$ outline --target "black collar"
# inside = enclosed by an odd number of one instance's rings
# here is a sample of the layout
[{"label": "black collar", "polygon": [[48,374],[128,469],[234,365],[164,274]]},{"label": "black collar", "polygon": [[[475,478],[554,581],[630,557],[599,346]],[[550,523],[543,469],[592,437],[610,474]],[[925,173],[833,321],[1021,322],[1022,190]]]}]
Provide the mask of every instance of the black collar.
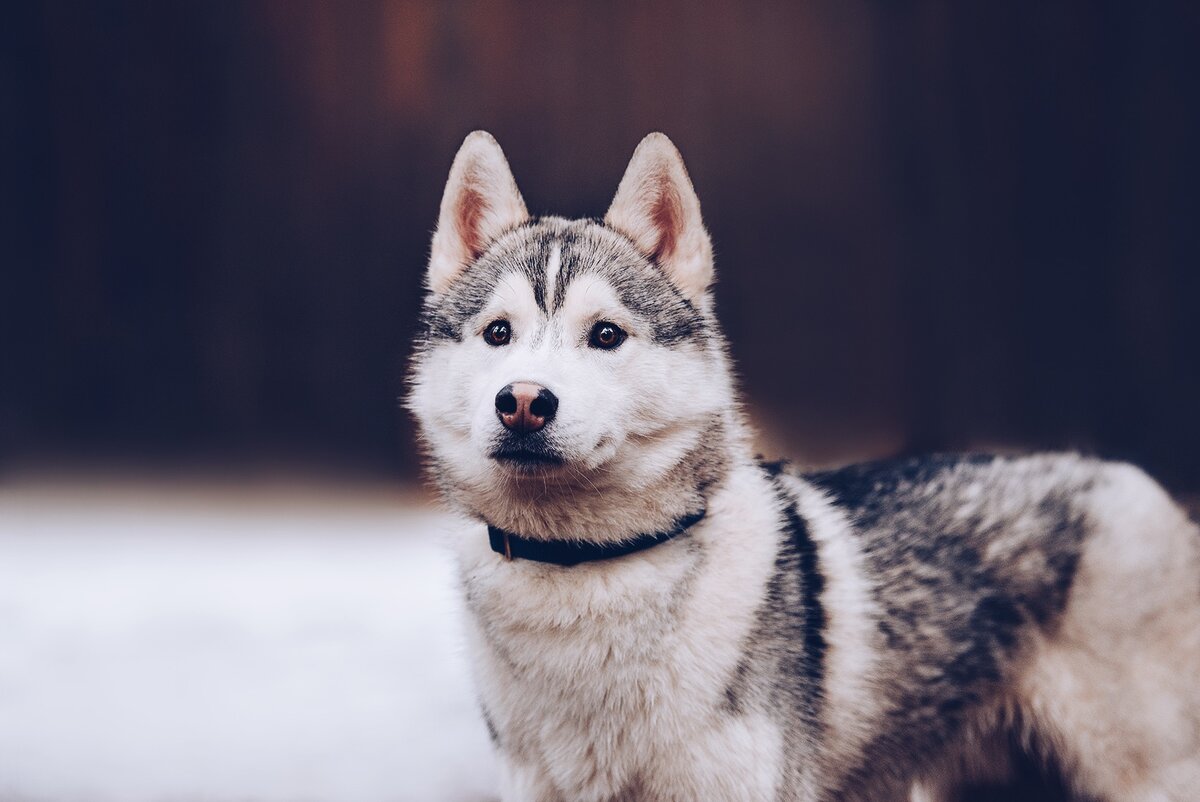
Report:
[{"label": "black collar", "polygon": [[596,543],[585,541],[559,540],[543,540],[526,538],[489,525],[489,537],[492,550],[508,559],[523,559],[563,566],[571,566],[586,562],[616,558],[647,549],[675,538],[703,519],[707,511],[702,509],[677,521],[671,529],[662,532],[637,535],[631,538],[611,543]]}]

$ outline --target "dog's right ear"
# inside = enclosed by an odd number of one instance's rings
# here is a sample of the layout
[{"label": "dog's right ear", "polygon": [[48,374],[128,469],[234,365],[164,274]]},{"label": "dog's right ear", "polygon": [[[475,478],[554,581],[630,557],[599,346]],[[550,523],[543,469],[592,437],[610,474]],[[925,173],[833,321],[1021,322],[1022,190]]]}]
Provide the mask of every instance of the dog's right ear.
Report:
[{"label": "dog's right ear", "polygon": [[436,232],[433,237],[427,280],[430,292],[442,293],[466,267],[483,253],[494,240],[506,231],[526,221],[529,215],[500,146],[491,135],[483,131],[475,131],[467,136],[455,157],[441,203]]}]

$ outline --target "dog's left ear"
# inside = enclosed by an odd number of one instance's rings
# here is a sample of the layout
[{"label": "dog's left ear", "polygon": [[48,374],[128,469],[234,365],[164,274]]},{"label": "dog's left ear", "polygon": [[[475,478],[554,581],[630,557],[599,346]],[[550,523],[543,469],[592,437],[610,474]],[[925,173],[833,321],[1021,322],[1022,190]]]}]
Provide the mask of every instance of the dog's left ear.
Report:
[{"label": "dog's left ear", "polygon": [[707,291],[713,280],[713,261],[711,243],[702,221],[699,202],[679,152],[667,136],[653,132],[645,137],[635,151],[618,188],[616,195],[605,217],[605,223],[629,237],[641,251],[656,261],[688,299],[696,301]]},{"label": "dog's left ear", "polygon": [[434,293],[443,292],[464,269],[481,255],[494,240],[506,231],[519,225],[530,217],[501,148],[494,138],[485,131],[475,131],[466,137],[454,160],[444,192],[436,231],[433,238],[428,273],[428,287]]}]

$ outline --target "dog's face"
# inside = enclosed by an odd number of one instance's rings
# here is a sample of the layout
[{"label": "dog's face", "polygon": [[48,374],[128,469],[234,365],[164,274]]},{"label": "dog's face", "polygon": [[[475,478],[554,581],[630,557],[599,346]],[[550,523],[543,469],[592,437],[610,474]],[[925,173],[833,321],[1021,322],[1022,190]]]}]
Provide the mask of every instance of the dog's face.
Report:
[{"label": "dog's face", "polygon": [[497,143],[484,133],[467,138],[451,171],[432,248],[423,339],[415,356],[409,405],[419,423],[439,480],[477,512],[497,495],[577,487],[598,489],[646,486],[675,467],[734,402],[726,377],[723,342],[710,313],[711,248],[699,214],[699,206],[676,149],[662,135],[652,135],[638,148],[604,222],[529,217]]}]

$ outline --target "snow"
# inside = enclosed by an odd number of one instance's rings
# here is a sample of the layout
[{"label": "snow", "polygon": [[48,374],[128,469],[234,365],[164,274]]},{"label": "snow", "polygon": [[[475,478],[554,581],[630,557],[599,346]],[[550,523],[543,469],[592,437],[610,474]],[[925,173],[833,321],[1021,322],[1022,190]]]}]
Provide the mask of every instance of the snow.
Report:
[{"label": "snow", "polygon": [[451,559],[442,542],[450,518],[415,503],[398,503],[394,497],[315,491],[254,500],[253,495],[147,490],[96,493],[60,489],[0,487],[0,799],[4,802],[276,801],[397,802],[472,802],[493,798],[495,765],[470,684],[461,641],[461,617]]}]

